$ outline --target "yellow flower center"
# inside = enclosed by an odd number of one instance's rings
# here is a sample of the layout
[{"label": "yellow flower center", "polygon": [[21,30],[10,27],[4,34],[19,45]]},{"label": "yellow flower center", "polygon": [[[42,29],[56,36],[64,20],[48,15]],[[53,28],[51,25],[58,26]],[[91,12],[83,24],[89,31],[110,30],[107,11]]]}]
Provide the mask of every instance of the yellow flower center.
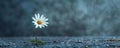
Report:
[{"label": "yellow flower center", "polygon": [[38,20],[37,23],[39,25],[41,25],[43,22],[40,20]]}]

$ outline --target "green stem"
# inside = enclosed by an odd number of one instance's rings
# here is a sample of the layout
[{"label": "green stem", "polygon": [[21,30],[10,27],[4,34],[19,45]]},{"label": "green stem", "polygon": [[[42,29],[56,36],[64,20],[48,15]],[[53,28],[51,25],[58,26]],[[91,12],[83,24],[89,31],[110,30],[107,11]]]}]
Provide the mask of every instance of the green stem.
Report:
[{"label": "green stem", "polygon": [[37,47],[37,39],[38,41],[37,34],[38,36],[37,31],[38,29],[36,29],[35,38],[36,44],[35,44]]}]

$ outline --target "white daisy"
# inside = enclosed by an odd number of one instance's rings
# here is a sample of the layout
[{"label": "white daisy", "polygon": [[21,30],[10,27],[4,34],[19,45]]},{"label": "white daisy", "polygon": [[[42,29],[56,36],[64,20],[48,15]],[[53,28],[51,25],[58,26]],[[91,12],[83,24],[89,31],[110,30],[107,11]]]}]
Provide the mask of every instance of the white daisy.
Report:
[{"label": "white daisy", "polygon": [[40,17],[39,13],[34,15],[36,16],[31,18],[33,19],[32,23],[34,23],[36,29],[37,28],[39,27],[40,28],[44,28],[42,27],[48,26],[49,22],[48,24],[47,20],[48,22],[48,18],[45,18],[44,15],[41,15]]}]

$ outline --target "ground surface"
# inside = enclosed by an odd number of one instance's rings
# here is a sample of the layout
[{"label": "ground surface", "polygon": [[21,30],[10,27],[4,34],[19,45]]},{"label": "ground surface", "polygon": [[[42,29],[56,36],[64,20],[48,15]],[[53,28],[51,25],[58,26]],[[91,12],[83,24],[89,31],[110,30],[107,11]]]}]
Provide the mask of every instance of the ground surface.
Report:
[{"label": "ground surface", "polygon": [[44,45],[40,45],[36,47],[36,46],[32,44],[29,40],[34,39],[34,37],[9,37],[7,38],[0,38],[0,48],[120,48],[120,37],[38,37],[38,40],[42,40],[44,43]]}]

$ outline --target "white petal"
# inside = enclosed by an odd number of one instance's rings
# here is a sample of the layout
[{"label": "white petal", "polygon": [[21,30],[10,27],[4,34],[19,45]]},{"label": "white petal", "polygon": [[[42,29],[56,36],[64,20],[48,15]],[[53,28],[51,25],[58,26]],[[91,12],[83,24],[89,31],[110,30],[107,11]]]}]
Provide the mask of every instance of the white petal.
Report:
[{"label": "white petal", "polygon": [[38,25],[36,25],[35,28],[38,28]]},{"label": "white petal", "polygon": [[38,14],[38,18],[40,18],[39,12]]},{"label": "white petal", "polygon": [[44,16],[43,19],[46,19]]},{"label": "white petal", "polygon": [[35,23],[35,21],[32,21],[32,23]]},{"label": "white petal", "polygon": [[47,19],[43,19],[44,22],[47,22],[49,20]]},{"label": "white petal", "polygon": [[47,22],[45,22],[45,24],[50,24]]},{"label": "white petal", "polygon": [[38,19],[37,16],[37,14],[35,14],[35,18]]},{"label": "white petal", "polygon": [[45,19],[41,18],[42,21],[45,21],[43,20]]},{"label": "white petal", "polygon": [[45,26],[45,24],[43,24],[43,29]]},{"label": "white petal", "polygon": [[32,18],[33,20],[37,20],[33,17]]},{"label": "white petal", "polygon": [[48,18],[44,19],[47,21],[48,21]]},{"label": "white petal", "polygon": [[41,24],[40,26],[39,24],[39,28],[42,28]]},{"label": "white petal", "polygon": [[45,15],[41,15],[41,20],[44,16]]},{"label": "white petal", "polygon": [[45,21],[48,21],[47,17],[46,19],[42,19]]},{"label": "white petal", "polygon": [[47,26],[49,25],[45,24],[43,25]]}]

